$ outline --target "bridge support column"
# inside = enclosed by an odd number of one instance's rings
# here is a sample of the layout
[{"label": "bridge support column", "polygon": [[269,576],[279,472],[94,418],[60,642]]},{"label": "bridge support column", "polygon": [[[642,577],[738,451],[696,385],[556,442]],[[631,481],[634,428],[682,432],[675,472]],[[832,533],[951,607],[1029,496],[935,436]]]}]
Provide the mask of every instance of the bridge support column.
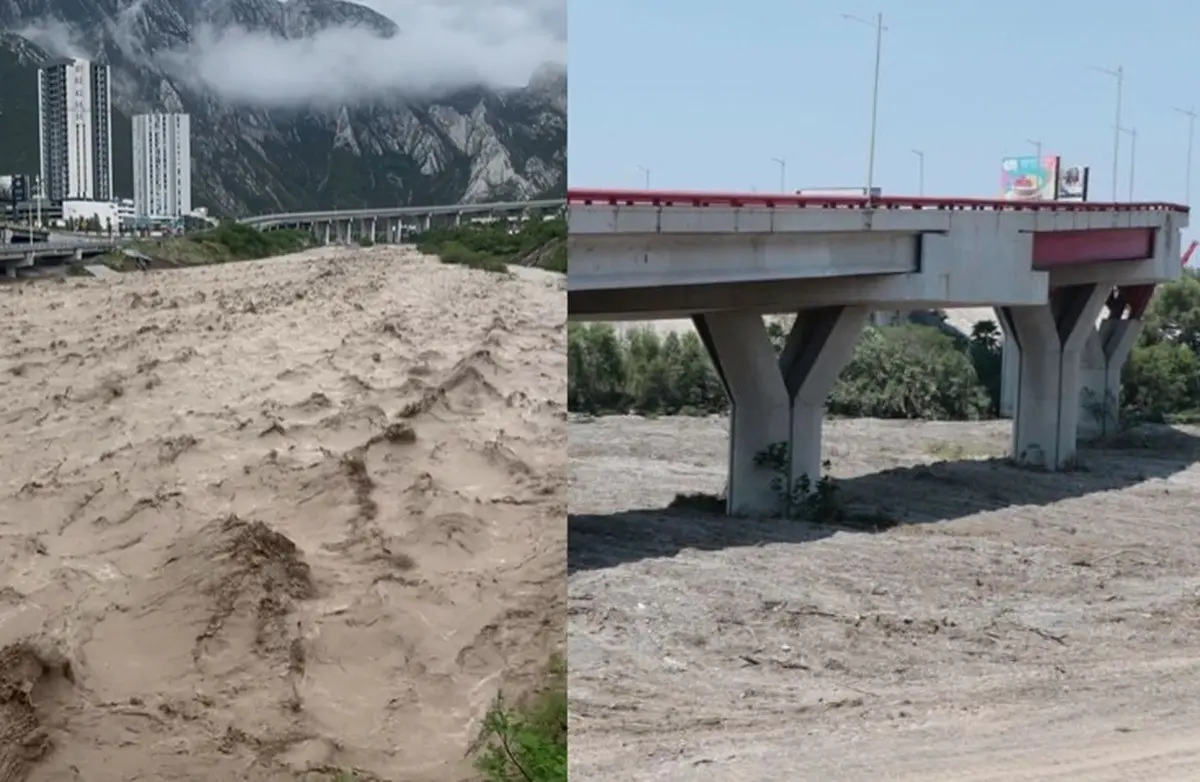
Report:
[{"label": "bridge support column", "polygon": [[1003,337],[1001,360],[1001,384],[999,404],[999,418],[1011,419],[1015,416],[1017,387],[1017,379],[1019,375],[1019,350],[1013,337],[1003,319],[998,316]]},{"label": "bridge support column", "polygon": [[866,308],[839,306],[800,311],[782,354],[777,357],[769,341],[763,319],[758,313],[730,312],[696,315],[694,323],[712,358],[731,403],[727,512],[731,514],[777,514],[786,502],[771,482],[777,475],[771,468],[757,465],[758,457],[777,443],[783,443],[789,464],[789,486],[805,475],[813,484],[821,478],[821,430],[827,396],[850,355],[869,314]]},{"label": "bridge support column", "polygon": [[1118,317],[1107,317],[1088,335],[1081,358],[1081,406],[1078,435],[1083,440],[1094,439],[1115,434],[1118,430],[1119,420],[1122,369],[1142,330],[1143,322],[1141,318],[1122,319]]},{"label": "bridge support column", "polygon": [[1075,461],[1080,412],[1082,352],[1106,299],[1108,289],[1095,283],[1058,288],[1052,291],[1049,305],[998,308],[997,314],[1019,355],[1016,388],[1015,420],[1013,426],[1013,457],[1019,464],[1056,471],[1071,466]]},{"label": "bridge support column", "polygon": [[[1123,306],[1115,307],[1110,297],[1109,305],[1111,314],[1087,335],[1080,358],[1080,408],[1078,420],[1077,439],[1086,441],[1115,434],[1119,428],[1121,374],[1125,363],[1143,328],[1142,311],[1136,301],[1130,304],[1131,310],[1127,315]],[[1001,317],[1005,337],[1002,358],[1000,417],[1012,419],[1015,415],[1020,373],[1020,348]]]}]

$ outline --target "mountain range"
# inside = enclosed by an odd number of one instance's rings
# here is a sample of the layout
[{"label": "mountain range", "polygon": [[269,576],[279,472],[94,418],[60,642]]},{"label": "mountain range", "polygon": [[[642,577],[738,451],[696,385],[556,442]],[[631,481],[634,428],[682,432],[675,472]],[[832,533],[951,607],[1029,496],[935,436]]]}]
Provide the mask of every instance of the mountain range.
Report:
[{"label": "mountain range", "polygon": [[[38,167],[36,68],[48,56],[80,56],[109,64],[112,73],[114,189],[119,196],[132,196],[131,116],[144,112],[179,111],[192,115],[193,203],[223,215],[517,199],[562,195],[566,179],[566,68],[547,62],[524,85],[498,87],[460,76],[414,87],[401,78],[390,88],[387,73],[378,74],[381,86],[363,93],[350,70],[342,90],[339,60],[300,77],[300,87],[312,86],[312,95],[296,94],[296,79],[269,69],[283,67],[271,48],[276,43],[300,45],[295,51],[328,54],[330,41],[347,41],[346,62],[406,44],[395,21],[359,4],[329,0],[138,0],[131,6],[127,0],[0,0],[0,169],[0,174],[35,173]],[[257,52],[256,48],[224,49],[206,61],[205,45],[262,41],[263,60],[244,63],[219,61],[226,51]],[[222,90],[200,77],[211,72],[223,77],[233,88]],[[267,92],[240,89],[252,81]],[[408,67],[420,68],[419,54],[411,56]],[[273,95],[271,78],[279,79],[279,95]]]}]

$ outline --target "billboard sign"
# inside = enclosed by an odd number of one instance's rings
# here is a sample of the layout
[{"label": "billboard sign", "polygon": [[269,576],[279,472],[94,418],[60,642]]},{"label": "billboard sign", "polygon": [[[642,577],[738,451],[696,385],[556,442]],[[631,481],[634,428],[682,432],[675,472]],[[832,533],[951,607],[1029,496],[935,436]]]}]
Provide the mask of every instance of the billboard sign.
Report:
[{"label": "billboard sign", "polygon": [[1089,188],[1090,168],[1086,166],[1074,165],[1060,166],[1058,190],[1058,199],[1064,201],[1087,201]]},{"label": "billboard sign", "polygon": [[1030,201],[1056,200],[1058,196],[1059,172],[1060,160],[1058,156],[1044,156],[1040,158],[1033,156],[1004,158],[1002,162],[1002,174],[1001,178],[1002,196],[1005,200]]}]

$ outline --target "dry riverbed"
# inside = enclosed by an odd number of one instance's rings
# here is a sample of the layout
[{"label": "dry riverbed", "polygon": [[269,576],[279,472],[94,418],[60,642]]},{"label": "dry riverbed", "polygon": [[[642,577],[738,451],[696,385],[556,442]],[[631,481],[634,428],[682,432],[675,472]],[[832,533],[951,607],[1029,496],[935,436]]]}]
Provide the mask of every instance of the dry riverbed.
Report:
[{"label": "dry riverbed", "polygon": [[1200,473],[1196,432],[1159,429],[1137,434],[1110,448],[1084,450],[1081,471],[1050,476],[1017,470],[999,459],[1009,443],[1007,422],[935,424],[847,420],[827,423],[825,447],[849,507],[904,523],[883,532],[825,528],[798,522],[738,520],[664,508],[678,492],[717,492],[723,486],[726,445],[724,420],[609,418],[571,424],[570,555],[571,780],[922,780],[970,782],[989,780],[1200,780],[1200,655]]}]

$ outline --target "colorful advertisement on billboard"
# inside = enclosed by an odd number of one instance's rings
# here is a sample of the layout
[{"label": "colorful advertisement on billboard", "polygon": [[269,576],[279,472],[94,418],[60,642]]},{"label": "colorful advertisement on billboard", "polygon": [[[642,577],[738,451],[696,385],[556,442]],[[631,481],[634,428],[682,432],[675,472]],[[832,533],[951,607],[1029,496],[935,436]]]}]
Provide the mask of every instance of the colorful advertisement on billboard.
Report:
[{"label": "colorful advertisement on billboard", "polygon": [[1088,200],[1090,168],[1086,166],[1076,165],[1060,166],[1058,192],[1058,200],[1083,202]]},{"label": "colorful advertisement on billboard", "polygon": [[1006,157],[1002,162],[1002,192],[1004,200],[1031,201],[1056,200],[1058,196],[1059,172],[1060,160],[1058,156],[1028,157]]}]

